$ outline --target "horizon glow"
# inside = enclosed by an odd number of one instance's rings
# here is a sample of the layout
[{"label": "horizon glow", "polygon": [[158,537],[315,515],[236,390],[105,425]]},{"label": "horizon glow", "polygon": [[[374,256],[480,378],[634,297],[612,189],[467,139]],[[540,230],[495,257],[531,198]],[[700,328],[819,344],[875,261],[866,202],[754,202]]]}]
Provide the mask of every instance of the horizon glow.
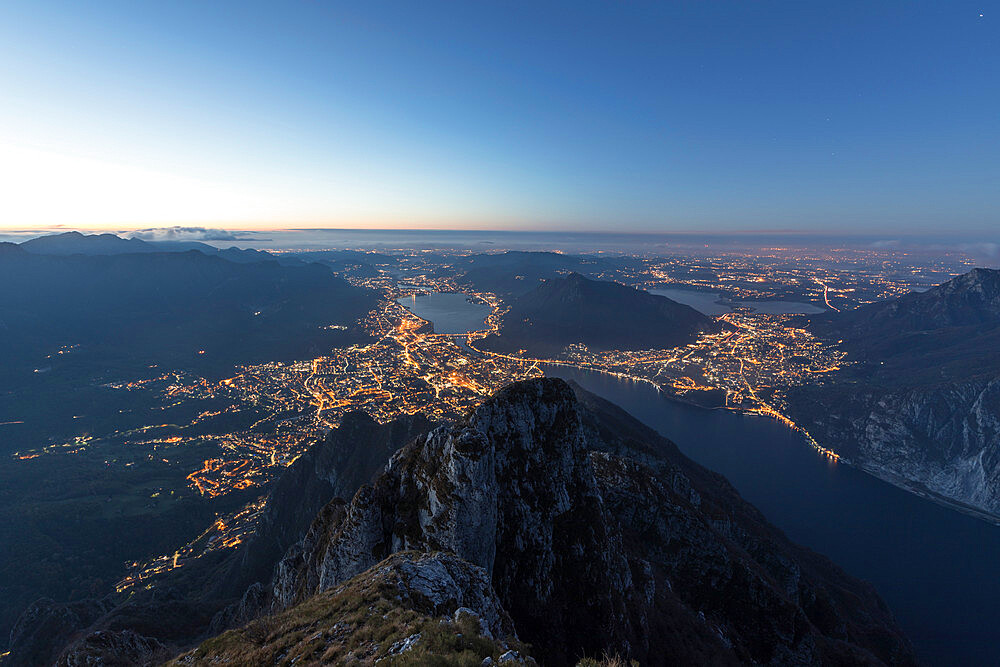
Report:
[{"label": "horizon glow", "polygon": [[0,229],[63,229],[119,230],[180,225],[234,229],[345,228],[730,233],[782,230],[792,233],[993,234],[1000,221],[1000,89],[1000,42],[992,15],[971,3],[806,3],[791,5],[724,2],[687,5],[578,3],[528,4],[377,3],[309,4],[164,4],[46,2],[0,7],[0,91]]}]

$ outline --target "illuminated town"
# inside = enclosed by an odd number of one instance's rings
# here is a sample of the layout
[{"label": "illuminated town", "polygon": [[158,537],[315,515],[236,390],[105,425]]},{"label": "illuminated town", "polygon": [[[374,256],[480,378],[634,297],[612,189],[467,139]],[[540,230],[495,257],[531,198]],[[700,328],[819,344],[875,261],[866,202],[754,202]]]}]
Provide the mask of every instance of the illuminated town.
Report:
[{"label": "illuminated town", "polygon": [[[273,362],[237,368],[231,376],[214,382],[187,372],[152,369],[149,377],[106,384],[117,392],[149,392],[161,409],[186,408],[191,417],[186,424],[155,424],[108,434],[82,434],[67,441],[17,452],[14,458],[25,460],[48,454],[77,454],[104,442],[114,442],[167,466],[182,465],[179,454],[196,445],[214,445],[213,455],[184,470],[187,491],[212,499],[257,490],[258,496],[238,510],[221,516],[206,530],[174,553],[128,564],[128,574],[117,585],[119,592],[142,583],[214,550],[233,548],[250,532],[267,504],[267,484],[348,412],[362,409],[381,422],[420,411],[435,420],[456,419],[509,382],[542,375],[546,364],[570,366],[650,383],[670,397],[709,408],[736,410],[773,418],[801,431],[816,450],[836,460],[837,454],[821,446],[785,415],[785,390],[795,385],[820,382],[850,362],[842,350],[815,338],[789,315],[755,311],[754,302],[795,300],[842,310],[939,282],[963,265],[908,267],[879,254],[851,252],[841,257],[821,256],[791,259],[780,249],[764,255],[703,258],[639,258],[638,263],[595,272],[592,277],[617,280],[639,288],[681,288],[709,294],[730,311],[715,317],[721,329],[683,347],[637,351],[590,351],[583,344],[571,345],[552,360],[499,354],[477,348],[477,342],[499,330],[506,305],[502,297],[464,283],[460,263],[469,253],[431,254],[409,251],[399,257],[400,271],[379,270],[376,275],[342,274],[353,283],[378,290],[384,297],[362,323],[370,342],[332,350],[317,358],[287,363]],[[435,333],[433,325],[402,306],[427,293],[462,292],[472,302],[490,307],[481,329],[464,334]],[[186,490],[162,488],[154,496]],[[229,419],[239,428],[219,429]],[[106,464],[134,465],[110,458]]]}]

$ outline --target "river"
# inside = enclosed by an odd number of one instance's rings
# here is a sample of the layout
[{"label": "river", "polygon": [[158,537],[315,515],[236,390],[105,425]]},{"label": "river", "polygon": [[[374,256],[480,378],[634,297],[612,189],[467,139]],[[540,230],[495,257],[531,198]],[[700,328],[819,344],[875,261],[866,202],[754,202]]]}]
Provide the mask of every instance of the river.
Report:
[{"label": "river", "polygon": [[[793,540],[826,555],[851,574],[872,582],[891,608],[923,660],[932,665],[967,665],[996,664],[1000,658],[1000,577],[1000,528],[911,494],[849,466],[833,462],[809,447],[798,433],[773,420],[721,410],[705,410],[671,400],[647,383],[625,380],[597,372],[549,365],[545,374],[579,382],[581,386],[613,402],[676,443],[683,452],[697,462],[724,475],[744,497]],[[419,297],[407,306],[443,331],[458,330],[479,314],[462,294],[445,308]],[[455,309],[462,313],[452,320],[446,313]]]}]

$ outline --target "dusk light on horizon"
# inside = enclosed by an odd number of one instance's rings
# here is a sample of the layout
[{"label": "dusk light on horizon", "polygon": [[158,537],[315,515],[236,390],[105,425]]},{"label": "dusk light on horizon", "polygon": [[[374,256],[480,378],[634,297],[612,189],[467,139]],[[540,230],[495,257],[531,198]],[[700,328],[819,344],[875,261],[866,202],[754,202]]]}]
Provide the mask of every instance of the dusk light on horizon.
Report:
[{"label": "dusk light on horizon", "polygon": [[726,3],[684,3],[193,3],[5,3],[0,9],[0,91],[0,229],[124,229],[195,225],[238,229],[329,228],[483,229],[666,232],[781,230],[856,233],[990,233],[1000,222],[1000,133],[995,114],[1000,105],[1000,38],[995,19],[981,2]]}]

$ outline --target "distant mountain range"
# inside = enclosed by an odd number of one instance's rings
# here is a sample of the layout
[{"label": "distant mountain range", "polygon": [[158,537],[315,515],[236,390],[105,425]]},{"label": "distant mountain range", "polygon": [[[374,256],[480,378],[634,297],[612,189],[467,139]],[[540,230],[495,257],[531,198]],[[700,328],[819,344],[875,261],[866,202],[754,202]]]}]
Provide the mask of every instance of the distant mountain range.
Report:
[{"label": "distant mountain range", "polygon": [[[40,244],[5,245],[0,252],[0,282],[5,288],[4,307],[0,314],[0,357],[15,375],[45,366],[45,358],[62,346],[78,345],[80,353],[140,363],[176,364],[183,367],[212,365],[215,369],[239,363],[301,356],[336,344],[346,334],[319,328],[330,323],[352,326],[376,304],[377,295],[334,276],[326,266],[295,261],[292,265],[279,264],[269,254],[236,250],[207,254],[201,250],[156,252],[147,249],[154,244],[115,237],[60,235]],[[103,254],[105,249],[146,248],[140,252]],[[68,253],[83,246],[93,250],[91,254]],[[67,251],[40,255],[38,249]]]},{"label": "distant mountain range", "polygon": [[614,282],[590,280],[579,274],[573,273],[567,276],[546,280],[529,292],[513,300],[503,319],[499,335],[485,339],[480,344],[486,349],[503,352],[513,352],[523,349],[535,356],[554,357],[570,344],[581,343],[594,350],[667,348],[685,344],[694,340],[699,332],[715,330],[717,326],[713,321],[689,306]]},{"label": "distant mountain range", "polygon": [[623,271],[640,267],[641,261],[629,256],[593,255],[573,255],[551,252],[508,251],[501,253],[476,254],[457,262],[454,268],[462,272],[458,278],[459,284],[477,291],[497,293],[506,297],[519,297],[531,291],[544,281],[562,277],[570,273],[578,273],[593,279],[612,280],[623,277]]},{"label": "distant mountain range", "polygon": [[[561,380],[540,379],[510,385],[485,402],[460,423],[435,428],[414,418],[383,426],[356,415],[293,464],[277,484],[265,520],[254,537],[221,563],[193,563],[129,597],[67,603],[39,602],[26,611],[13,632],[9,664],[156,664],[187,650],[173,664],[361,663],[406,664],[544,664],[559,667],[607,652],[649,664],[915,664],[910,645],[873,589],[817,555],[790,542],[724,480],[687,459],[673,445],[613,405]],[[407,442],[369,484],[356,485],[402,441]],[[225,571],[257,577],[242,593]],[[310,525],[305,514],[320,507]]]},{"label": "distant mountain range", "polygon": [[88,235],[74,231],[38,237],[18,244],[21,249],[32,254],[51,255],[108,255],[188,252],[194,250],[210,256],[218,256],[229,261],[244,263],[264,261],[275,261],[287,265],[302,265],[302,260],[296,257],[285,255],[277,255],[263,251],[233,247],[226,249],[219,249],[209,244],[195,241],[148,241],[136,238],[123,238],[110,233]]},{"label": "distant mountain range", "polygon": [[811,318],[809,327],[820,336],[841,341],[852,363],[820,386],[805,386],[793,394],[791,408],[796,419],[802,421],[819,441],[884,478],[922,492],[928,492],[1000,517],[1000,270],[974,269],[926,292],[911,293],[894,300],[870,304],[842,313],[829,313]]}]

